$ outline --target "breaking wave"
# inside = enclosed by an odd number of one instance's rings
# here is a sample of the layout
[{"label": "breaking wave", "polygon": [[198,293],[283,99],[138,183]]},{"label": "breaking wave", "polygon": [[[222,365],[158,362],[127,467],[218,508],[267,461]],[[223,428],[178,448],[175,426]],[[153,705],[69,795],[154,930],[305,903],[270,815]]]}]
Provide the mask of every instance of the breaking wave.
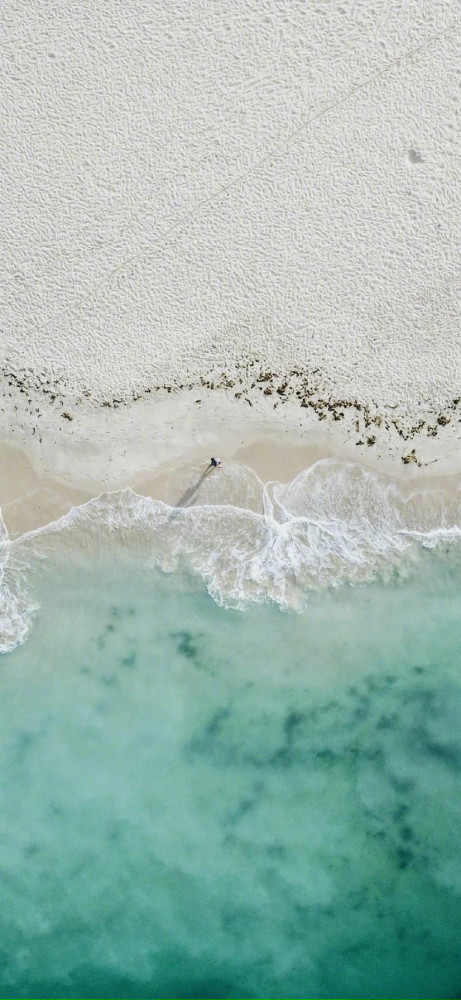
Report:
[{"label": "breaking wave", "polygon": [[104,494],[70,510],[68,514],[42,528],[10,541],[0,517],[0,651],[5,652],[26,639],[35,607],[31,583],[32,567],[42,560],[68,552],[100,554],[115,549],[138,556],[168,573],[183,568],[202,577],[212,597],[221,605],[242,608],[250,602],[275,601],[284,609],[301,610],[309,591],[344,584],[363,584],[378,577],[385,581],[412,571],[424,548],[435,548],[458,540],[461,526],[460,491],[419,484],[410,490],[356,464],[335,459],[323,459],[286,484],[261,482],[254,472],[244,466],[232,465],[188,488],[174,505],[136,494],[131,488]]}]

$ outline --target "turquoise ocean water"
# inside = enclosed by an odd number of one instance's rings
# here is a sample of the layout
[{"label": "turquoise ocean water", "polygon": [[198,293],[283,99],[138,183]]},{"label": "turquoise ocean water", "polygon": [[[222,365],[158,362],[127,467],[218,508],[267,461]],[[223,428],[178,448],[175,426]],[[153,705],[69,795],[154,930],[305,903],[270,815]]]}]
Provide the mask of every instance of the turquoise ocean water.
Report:
[{"label": "turquoise ocean water", "polygon": [[3,543],[3,656],[0,661],[0,995],[11,997],[97,997],[446,998],[461,995],[461,557],[456,530],[457,502],[437,494],[410,498],[354,467],[323,463],[288,487],[259,491],[249,472],[230,473],[222,493],[183,511],[125,492],[96,500],[36,534]]}]

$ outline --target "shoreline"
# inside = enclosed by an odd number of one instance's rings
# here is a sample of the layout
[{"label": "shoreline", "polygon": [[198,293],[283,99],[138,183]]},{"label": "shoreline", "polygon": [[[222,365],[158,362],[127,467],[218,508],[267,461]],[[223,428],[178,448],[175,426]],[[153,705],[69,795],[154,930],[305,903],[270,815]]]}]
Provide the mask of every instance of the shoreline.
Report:
[{"label": "shoreline", "polygon": [[[268,421],[225,424],[221,407],[220,422],[171,423],[164,439],[153,423],[158,410],[149,406],[150,425],[136,423],[132,410],[128,436],[121,437],[122,421],[104,413],[104,424],[80,419],[62,439],[31,450],[0,439],[0,509],[6,531],[1,548],[8,569],[9,553],[34,552],[37,534],[44,543],[38,550],[72,552],[73,539],[101,543],[106,539],[125,550],[133,541],[137,554],[152,551],[155,564],[169,572],[180,559],[204,581],[211,597],[228,607],[245,607],[247,602],[274,600],[282,609],[301,610],[307,591],[346,583],[363,584],[382,576],[385,581],[402,565],[404,577],[421,551],[458,538],[461,532],[460,481],[456,466],[443,476],[433,467],[403,466],[398,451],[380,461],[375,451],[366,463],[351,442],[334,434],[316,435],[311,425],[301,434],[287,424],[268,433]],[[22,640],[30,626],[28,606],[19,588],[14,570],[4,589],[6,649]],[[217,455],[224,464],[205,475],[211,454]],[[79,510],[66,522],[70,509],[84,506]],[[171,403],[162,416],[172,419]]]},{"label": "shoreline", "polygon": [[[51,414],[42,414],[39,440],[26,425],[20,434],[5,435],[5,420],[0,433],[0,506],[10,538],[50,523],[77,506],[104,492],[115,492],[129,486],[137,493],[174,505],[198,481],[213,453],[226,463],[245,465],[264,483],[271,481],[287,483],[321,459],[334,458],[351,462],[396,484],[403,493],[424,492],[426,486],[451,493],[458,488],[461,454],[458,444],[459,424],[451,419],[439,425],[437,441],[418,431],[405,443],[392,425],[373,424],[373,446],[357,445],[357,428],[347,412],[340,421],[329,415],[320,424],[316,410],[304,411],[288,400],[280,413],[275,414],[266,396],[242,414],[241,402],[215,391],[201,396],[200,405],[192,401],[190,390],[160,401],[143,401],[115,411],[88,406],[74,411],[73,417],[58,424]],[[414,450],[418,461],[403,461]],[[437,456],[443,439],[445,455]]]}]

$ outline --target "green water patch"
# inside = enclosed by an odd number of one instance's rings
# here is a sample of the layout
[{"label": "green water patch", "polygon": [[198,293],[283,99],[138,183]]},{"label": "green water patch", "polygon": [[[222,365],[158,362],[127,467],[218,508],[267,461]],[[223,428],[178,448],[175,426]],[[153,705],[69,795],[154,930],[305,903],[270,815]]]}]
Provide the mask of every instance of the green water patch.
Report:
[{"label": "green water patch", "polygon": [[456,554],[426,557],[418,579],[314,593],[303,615],[287,614],[268,604],[241,611],[220,609],[197,584],[183,576],[148,570],[132,559],[75,560],[50,560],[35,579],[40,605],[29,642],[2,658],[0,677],[0,875],[2,884],[0,990],[8,997],[447,997],[459,995],[461,982],[461,622],[460,617],[461,573]]}]

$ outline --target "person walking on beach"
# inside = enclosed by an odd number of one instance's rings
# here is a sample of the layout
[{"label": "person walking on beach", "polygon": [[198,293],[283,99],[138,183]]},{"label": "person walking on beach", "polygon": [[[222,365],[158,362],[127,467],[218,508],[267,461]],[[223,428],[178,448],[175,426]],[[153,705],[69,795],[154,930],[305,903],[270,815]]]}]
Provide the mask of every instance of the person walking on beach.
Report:
[{"label": "person walking on beach", "polygon": [[221,466],[222,464],[221,460],[219,458],[211,457],[210,463],[210,467],[216,468]]}]

